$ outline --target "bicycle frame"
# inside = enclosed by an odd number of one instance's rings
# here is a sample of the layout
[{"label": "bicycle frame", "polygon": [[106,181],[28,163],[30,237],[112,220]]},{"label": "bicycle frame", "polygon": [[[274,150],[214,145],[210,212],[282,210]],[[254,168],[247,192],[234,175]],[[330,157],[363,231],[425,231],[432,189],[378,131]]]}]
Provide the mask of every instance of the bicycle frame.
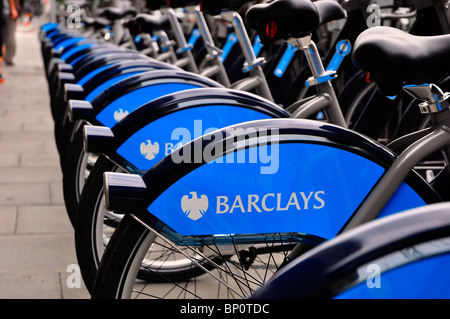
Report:
[{"label": "bicycle frame", "polygon": [[311,70],[313,77],[308,80],[311,84],[316,86],[318,92],[317,96],[312,99],[308,98],[288,107],[291,109],[295,109],[292,116],[294,118],[307,118],[321,110],[324,110],[327,114],[331,123],[339,125],[343,127],[347,127],[347,125],[334,90],[331,84],[330,80],[336,76],[335,72],[327,72],[324,68],[316,46],[310,35],[302,38],[288,40],[289,43],[294,46],[303,51],[307,59],[308,64]]},{"label": "bicycle frame", "polygon": [[240,15],[233,11],[226,11],[221,14],[223,19],[231,23],[238,39],[242,51],[247,62],[244,66],[245,71],[249,72],[250,76],[244,80],[234,84],[230,83],[225,69],[219,57],[221,50],[215,46],[211,35],[203,14],[196,6],[187,6],[187,11],[195,14],[197,25],[202,35],[203,40],[208,51],[209,57],[215,65],[211,68],[203,70],[201,74],[208,76],[217,74],[223,85],[237,90],[250,91],[255,88],[259,95],[273,101],[272,95],[261,66],[265,62],[265,58],[257,58],[253,49],[251,42],[245,29],[244,24]]},{"label": "bicycle frame", "polygon": [[[309,80],[310,85],[314,85],[318,92],[316,96],[303,99],[294,103],[287,107],[293,118],[308,118],[323,110],[327,115],[328,121],[343,127],[347,127],[346,123],[333,87],[330,81],[335,77],[335,72],[325,71],[317,48],[310,35],[305,37],[298,39],[291,39],[287,41],[295,46],[304,53],[307,59],[309,67],[313,75]],[[262,61],[255,56],[251,43],[245,30],[242,26],[243,24],[242,20],[237,13],[231,11],[223,13],[233,25],[247,61],[253,61],[247,64],[250,73],[250,77],[241,81],[235,85],[229,85],[233,88],[244,91],[248,91],[256,88],[262,95],[261,96],[271,101],[273,100],[263,72],[260,66]],[[212,68],[219,71],[219,76],[228,81],[228,77],[225,77],[226,72],[218,56],[219,53],[215,47],[213,41],[207,45],[209,53],[218,64]],[[194,11],[197,17],[197,22],[206,43],[212,38],[206,25],[202,12],[194,7],[189,7],[189,11]],[[180,29],[178,21],[176,20],[172,23],[176,29]],[[179,34],[178,38],[184,38],[184,34]]]},{"label": "bicycle frame", "polygon": [[[450,112],[448,100],[450,96],[448,93],[443,93],[438,87],[433,84],[427,84],[423,85],[413,85],[404,87],[405,91],[415,98],[424,101],[418,106],[422,113],[428,113],[431,117],[432,127],[403,136],[388,144],[388,148],[399,154],[395,160],[361,206],[355,213],[353,217],[343,229],[347,231],[377,218],[384,207],[410,172],[413,170],[416,165],[428,155],[440,150],[442,151],[447,169],[449,169],[450,135],[450,129],[447,125],[450,120]],[[303,244],[300,244],[288,255],[287,260],[293,260],[309,248]]]},{"label": "bicycle frame", "polygon": [[161,8],[161,13],[168,15],[172,30],[173,30],[178,48],[177,52],[184,57],[177,61],[175,65],[180,67],[185,66],[190,71],[196,73],[199,71],[194,58],[192,52],[189,47],[185,38],[181,27],[178,21],[178,19],[173,8]]},{"label": "bicycle frame", "polygon": [[354,217],[345,229],[351,229],[359,225],[375,218],[401,183],[417,164],[428,155],[440,150],[442,150],[447,168],[449,168],[450,140],[450,128],[447,126],[450,120],[450,111],[448,102],[449,94],[445,94],[441,92],[436,92],[436,87],[433,84],[429,85],[405,87],[405,91],[416,98],[426,101],[418,106],[421,108],[422,113],[429,113],[431,116],[431,128],[402,137],[388,145],[394,149],[399,145],[410,145],[402,151]]},{"label": "bicycle frame", "polygon": [[199,73],[205,76],[210,77],[217,75],[220,83],[227,87],[231,87],[231,84],[228,75],[222,62],[219,57],[221,50],[214,45],[214,42],[203,14],[196,6],[187,6],[186,8],[187,12],[195,15],[197,27],[198,27],[207,50],[209,57],[213,62],[214,66],[204,69]]}]

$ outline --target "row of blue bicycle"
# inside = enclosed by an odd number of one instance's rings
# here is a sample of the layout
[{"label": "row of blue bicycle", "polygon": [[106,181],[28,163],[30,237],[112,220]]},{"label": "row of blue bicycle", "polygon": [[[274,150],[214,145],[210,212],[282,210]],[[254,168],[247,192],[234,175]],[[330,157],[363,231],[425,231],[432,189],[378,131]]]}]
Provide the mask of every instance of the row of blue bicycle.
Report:
[{"label": "row of blue bicycle", "polygon": [[96,6],[88,2],[66,2],[67,14],[41,28],[40,38],[63,177],[64,200],[74,231],[77,256],[83,279],[93,298],[258,298],[449,298],[450,228],[450,170],[449,96],[450,30],[446,1],[394,0],[369,5],[357,0],[285,0],[263,1],[235,0],[150,0],[140,9],[119,2],[116,7]]}]

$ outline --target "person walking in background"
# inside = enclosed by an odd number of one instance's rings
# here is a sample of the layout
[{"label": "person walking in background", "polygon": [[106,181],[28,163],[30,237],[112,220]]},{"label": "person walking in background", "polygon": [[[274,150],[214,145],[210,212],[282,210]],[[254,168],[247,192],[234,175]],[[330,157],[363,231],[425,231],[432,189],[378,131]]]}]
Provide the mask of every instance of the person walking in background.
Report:
[{"label": "person walking in background", "polygon": [[16,20],[18,16],[18,12],[17,12],[14,0],[1,0],[2,2],[0,26],[1,31],[2,35],[1,34],[2,42],[1,48],[0,65],[0,84],[6,83],[3,77],[2,72],[2,66],[4,58],[6,51],[6,47],[5,43],[7,38],[8,32],[8,27],[11,20]]},{"label": "person walking in background", "polygon": [[12,18],[11,13],[10,15],[6,39],[4,39],[6,48],[4,60],[5,60],[6,65],[12,66],[14,64],[13,60],[16,53],[16,34],[17,22],[21,14],[21,12],[22,8],[18,0],[13,0],[15,4],[15,8],[17,12],[17,14],[16,18]]},{"label": "person walking in background", "polygon": [[3,45],[3,5],[3,1],[0,1],[0,84],[4,84],[4,80],[2,76],[2,71],[1,66],[2,68],[3,53],[3,49],[2,51]]}]

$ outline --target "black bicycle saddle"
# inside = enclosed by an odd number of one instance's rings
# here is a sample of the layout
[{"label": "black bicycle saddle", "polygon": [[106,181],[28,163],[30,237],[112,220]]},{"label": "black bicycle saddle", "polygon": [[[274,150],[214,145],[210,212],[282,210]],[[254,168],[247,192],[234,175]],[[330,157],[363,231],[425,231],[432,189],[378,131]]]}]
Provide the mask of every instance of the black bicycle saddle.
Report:
[{"label": "black bicycle saddle", "polygon": [[185,7],[191,5],[196,5],[200,3],[200,0],[167,0],[167,6],[174,8]]},{"label": "black bicycle saddle", "polygon": [[124,9],[113,7],[108,7],[102,11],[101,15],[112,21],[117,20],[123,18],[128,15],[130,15],[135,16],[137,12],[135,8],[134,7],[124,8]]},{"label": "black bicycle saddle", "polygon": [[315,1],[314,3],[319,13],[319,26],[324,24],[335,20],[339,20],[347,17],[347,14],[345,10],[338,2],[331,0],[323,0],[319,1]]},{"label": "black bicycle saddle", "polygon": [[450,69],[450,35],[428,36],[415,36],[395,28],[381,26],[367,29],[359,35],[355,42],[352,58],[354,64],[361,69],[370,72],[380,89],[381,93],[388,95],[395,95],[399,93],[404,84],[422,84],[432,82],[447,74]]},{"label": "black bicycle saddle", "polygon": [[111,24],[111,21],[105,18],[100,17],[96,17],[92,25],[93,25],[94,29],[98,30],[101,29],[105,28]]},{"label": "black bicycle saddle", "polygon": [[140,14],[139,14],[133,19],[135,24],[138,31],[139,32],[144,32],[149,33],[155,30],[169,29],[170,27],[170,23],[169,16],[167,15],[156,16],[148,14],[144,14],[142,13]]},{"label": "black bicycle saddle", "polygon": [[315,2],[308,0],[277,0],[267,4],[258,4],[251,7],[246,14],[246,21],[250,28],[256,30],[264,43],[270,40],[286,39],[292,37],[296,38],[304,36],[316,30],[320,25],[330,21],[341,19],[346,17],[346,12],[337,2],[330,0],[326,0]]},{"label": "black bicycle saddle", "polygon": [[246,3],[253,1],[254,0],[203,0],[201,1],[202,7],[202,11],[207,13],[211,15],[216,15],[220,14],[223,10],[231,10],[236,11],[238,10]]},{"label": "black bicycle saddle", "polygon": [[158,10],[162,7],[167,5],[167,0],[147,0],[146,3],[146,5],[147,9],[152,10]]},{"label": "black bicycle saddle", "polygon": [[83,22],[85,27],[89,27],[94,25],[95,21],[95,18],[86,16],[82,17],[82,19]]}]

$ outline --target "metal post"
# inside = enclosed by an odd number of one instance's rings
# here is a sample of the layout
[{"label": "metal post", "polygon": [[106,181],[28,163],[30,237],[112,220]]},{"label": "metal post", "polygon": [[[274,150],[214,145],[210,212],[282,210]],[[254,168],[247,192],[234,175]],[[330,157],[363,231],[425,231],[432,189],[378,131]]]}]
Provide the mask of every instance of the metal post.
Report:
[{"label": "metal post", "polygon": [[[310,35],[300,38],[295,38],[287,41],[292,45],[294,45],[298,49],[304,52],[306,58],[314,79],[317,79],[326,75],[326,71],[323,65],[316,46]],[[316,85],[318,91],[318,95],[325,95],[329,97],[329,104],[325,110],[331,122],[343,127],[347,127],[343,114],[333,87],[329,81],[325,81]]]},{"label": "metal post", "polygon": [[[190,13],[194,13],[196,20],[196,22],[209,55],[214,65],[217,66],[217,70],[214,70],[220,83],[227,87],[231,87],[231,84],[227,73],[220,58],[220,54],[219,50],[215,45],[204,16],[202,12],[195,6],[190,6],[186,9]],[[203,73],[204,75],[207,73]]]},{"label": "metal post", "polygon": [[249,72],[251,76],[256,77],[261,80],[257,88],[258,94],[265,98],[271,101],[274,101],[263,71],[260,65],[265,62],[264,59],[257,58],[253,50],[253,47],[248,35],[244,27],[244,24],[241,17],[237,12],[233,11],[226,11],[222,13],[222,17],[226,20],[232,23],[235,32],[237,36],[245,58],[247,62],[246,63]]}]

